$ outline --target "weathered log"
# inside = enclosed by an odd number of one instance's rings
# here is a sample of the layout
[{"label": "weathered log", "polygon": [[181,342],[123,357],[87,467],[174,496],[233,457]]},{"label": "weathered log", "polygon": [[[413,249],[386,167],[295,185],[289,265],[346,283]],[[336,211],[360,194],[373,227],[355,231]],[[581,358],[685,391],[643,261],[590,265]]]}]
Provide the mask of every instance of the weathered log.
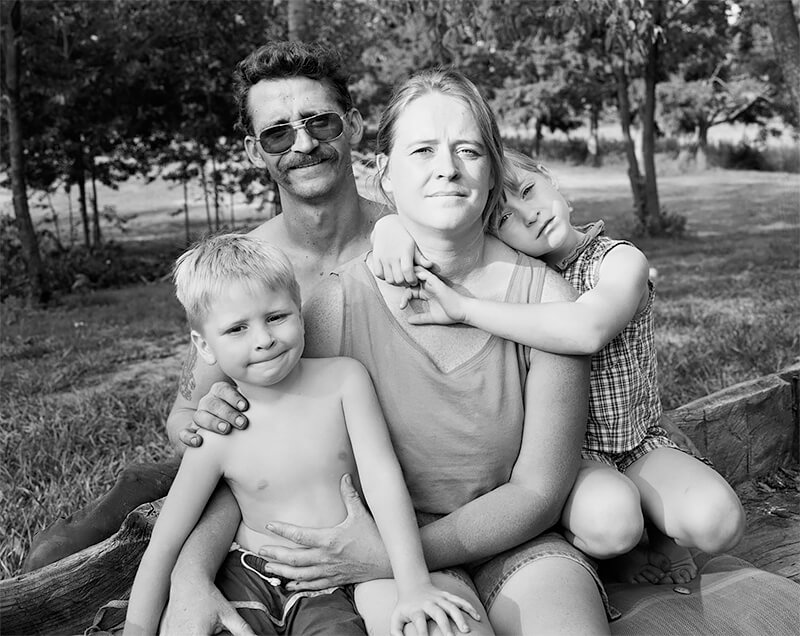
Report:
[{"label": "weathered log", "polygon": [[35,535],[21,570],[23,573],[35,570],[103,541],[117,532],[128,514],[142,504],[155,501],[166,496],[181,461],[176,457],[164,462],[128,465],[120,474],[111,490],[68,517],[58,520]]},{"label": "weathered log", "polygon": [[49,634],[71,634],[82,633],[91,625],[97,610],[107,602],[128,596],[140,560],[145,550],[160,507],[160,501],[140,506],[127,516],[118,532],[104,541],[40,569],[0,582],[0,617],[2,621],[2,633],[6,635],[21,634],[33,636]]},{"label": "weathered log", "polygon": [[692,440],[703,454],[712,460],[718,472],[734,485],[754,476],[767,473],[787,464],[798,453],[798,404],[797,379],[800,375],[800,363],[778,373],[738,384],[691,402],[670,412],[672,419]]}]

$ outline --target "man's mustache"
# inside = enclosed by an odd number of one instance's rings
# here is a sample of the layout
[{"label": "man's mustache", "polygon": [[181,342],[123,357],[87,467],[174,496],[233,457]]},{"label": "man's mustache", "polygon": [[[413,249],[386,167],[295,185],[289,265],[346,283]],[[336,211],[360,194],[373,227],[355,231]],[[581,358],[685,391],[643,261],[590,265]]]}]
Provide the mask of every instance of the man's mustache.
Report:
[{"label": "man's mustache", "polygon": [[316,165],[325,161],[336,158],[336,153],[333,148],[319,146],[310,153],[289,153],[280,167],[284,170],[288,170]]}]

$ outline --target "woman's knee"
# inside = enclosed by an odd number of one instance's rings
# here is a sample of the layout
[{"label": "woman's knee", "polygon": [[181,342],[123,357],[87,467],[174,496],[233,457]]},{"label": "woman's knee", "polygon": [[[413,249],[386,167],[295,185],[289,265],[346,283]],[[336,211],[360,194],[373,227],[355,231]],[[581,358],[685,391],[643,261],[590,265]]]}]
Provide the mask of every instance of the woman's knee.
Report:
[{"label": "woman's knee", "polygon": [[489,618],[497,634],[609,634],[609,629],[604,604],[595,578],[585,566],[570,558],[556,556],[538,559],[526,565],[509,578],[496,597],[489,612]]},{"label": "woman's knee", "polygon": [[623,475],[614,471],[595,472],[591,479],[576,483],[576,487],[571,495],[562,518],[565,526],[575,537],[574,545],[595,558],[610,558],[627,552],[637,545],[642,536],[644,524],[639,493],[634,484]]}]

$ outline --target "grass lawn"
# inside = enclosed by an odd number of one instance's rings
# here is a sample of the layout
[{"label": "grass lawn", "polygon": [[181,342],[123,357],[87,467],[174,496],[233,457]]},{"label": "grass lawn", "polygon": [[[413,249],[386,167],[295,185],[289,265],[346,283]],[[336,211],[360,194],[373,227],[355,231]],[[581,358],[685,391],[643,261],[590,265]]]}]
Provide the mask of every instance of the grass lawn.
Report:
[{"label": "grass lawn", "polygon": [[[47,311],[32,311],[11,300],[2,306],[0,345],[0,482],[0,525],[5,531],[0,547],[0,578],[16,574],[34,533],[58,517],[68,515],[107,490],[122,467],[130,462],[163,459],[169,452],[163,425],[174,396],[182,353],[188,341],[183,315],[167,281],[114,290],[91,291],[62,298],[59,305]],[[656,315],[662,392],[667,409],[735,383],[775,371],[800,359],[800,176],[793,174],[718,171],[697,175],[664,176],[658,181],[663,206],[688,217],[688,238],[635,240],[657,271]],[[604,218],[609,235],[623,237],[632,215],[628,182],[622,168],[591,169],[555,165],[562,187],[575,206],[575,223]],[[158,214],[142,210],[145,201],[163,201],[162,195],[120,193],[120,201],[138,205],[136,221],[129,224],[133,238],[157,233],[162,242],[172,233],[176,246],[182,241],[181,219],[167,214],[175,205],[162,205]],[[195,214],[206,214],[195,205]]]}]

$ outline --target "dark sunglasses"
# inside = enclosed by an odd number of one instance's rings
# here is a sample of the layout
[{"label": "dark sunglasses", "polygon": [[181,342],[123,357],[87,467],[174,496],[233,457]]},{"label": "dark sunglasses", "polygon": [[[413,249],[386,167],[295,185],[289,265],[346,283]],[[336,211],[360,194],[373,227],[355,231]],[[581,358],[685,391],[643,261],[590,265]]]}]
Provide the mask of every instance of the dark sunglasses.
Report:
[{"label": "dark sunglasses", "polygon": [[258,140],[264,152],[271,155],[283,154],[290,150],[296,139],[297,131],[302,128],[313,138],[321,142],[331,142],[343,134],[344,123],[342,116],[334,112],[324,112],[302,119],[269,127],[259,133]]}]

